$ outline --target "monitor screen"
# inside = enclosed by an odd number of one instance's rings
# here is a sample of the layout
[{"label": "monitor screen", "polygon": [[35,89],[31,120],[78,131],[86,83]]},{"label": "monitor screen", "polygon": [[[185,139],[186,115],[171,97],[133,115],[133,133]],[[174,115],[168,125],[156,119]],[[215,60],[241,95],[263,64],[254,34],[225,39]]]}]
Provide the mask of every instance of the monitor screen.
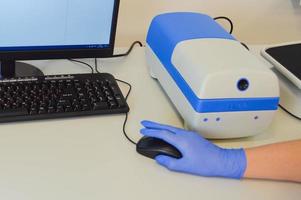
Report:
[{"label": "monitor screen", "polygon": [[80,48],[100,48],[107,47],[110,42],[111,29],[114,5],[114,1],[110,0],[38,0],[2,0],[1,3],[0,22],[1,26],[0,35],[0,50],[16,51],[21,50],[34,50]]},{"label": "monitor screen", "polygon": [[0,55],[1,69],[3,69],[3,65],[12,61],[19,60],[45,59],[58,58],[72,58],[105,57],[112,55],[113,51],[116,28],[119,0],[20,0],[1,0],[0,25]]}]

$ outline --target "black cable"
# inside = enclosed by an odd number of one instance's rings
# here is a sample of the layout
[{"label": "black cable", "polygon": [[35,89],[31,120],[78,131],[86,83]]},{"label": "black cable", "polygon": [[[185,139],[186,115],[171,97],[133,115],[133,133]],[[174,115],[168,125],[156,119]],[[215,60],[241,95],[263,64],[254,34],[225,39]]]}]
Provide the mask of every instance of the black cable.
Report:
[{"label": "black cable", "polygon": [[[125,114],[125,119],[123,125],[123,133],[127,140],[133,144],[136,145],[137,143],[130,138],[126,132],[126,126],[128,119],[128,113]],[[132,88],[131,84],[125,81],[118,79],[115,78],[115,80],[122,83],[127,85],[129,88],[129,89],[125,97],[125,101],[127,101],[130,94],[132,90]],[[101,73],[98,69],[97,59],[95,57],[95,69],[96,73]]]},{"label": "black cable", "polygon": [[[136,145],[137,143],[131,139],[128,135],[126,131],[126,126],[128,119],[128,113],[125,114],[125,119],[123,125],[123,133],[127,140],[133,144]],[[132,90],[132,88],[131,84],[125,81],[117,79],[115,79],[115,80],[124,84],[128,85],[129,89],[126,96],[125,97],[125,101],[127,101],[130,94]]]},{"label": "black cable", "polygon": [[[228,21],[230,25],[230,29],[229,33],[232,34],[233,32],[234,26],[232,20],[230,18],[223,16],[219,16],[221,17],[215,17],[214,20],[223,19],[227,20]],[[249,48],[245,43],[241,42],[241,43],[247,50],[251,50]]]},{"label": "black cable", "polygon": [[143,44],[139,41],[134,41],[126,53],[122,54],[118,54],[110,56],[107,58],[121,57],[128,56],[129,55],[136,44],[139,44],[140,47],[143,47]]},{"label": "black cable", "polygon": [[115,79],[115,80],[124,84],[128,85],[129,89],[127,95],[125,97],[126,102],[131,92],[132,88],[131,84],[125,81],[119,79]]},{"label": "black cable", "polygon": [[[131,53],[133,49],[136,44],[139,44],[140,47],[143,47],[143,44],[139,41],[134,41],[131,45],[127,52],[123,54],[118,54],[107,57],[108,58],[123,57],[127,56]],[[97,58],[95,58],[95,71],[98,73],[100,73],[100,70],[99,72],[98,67]]]},{"label": "black cable", "polygon": [[[131,139],[128,135],[126,131],[126,126],[128,119],[128,111],[125,115],[125,119],[123,125],[123,133],[127,140],[133,144],[136,145],[137,143]],[[129,89],[125,97],[125,101],[127,101],[130,94],[132,90],[132,88],[131,84],[125,81],[118,79],[115,78],[115,80],[122,83],[127,85],[129,88]],[[97,62],[96,58],[95,61],[95,69],[97,73],[100,73],[98,69]]]},{"label": "black cable", "polygon": [[[108,57],[109,58],[117,57],[121,57],[128,56],[132,51],[132,50],[136,44],[140,44],[139,45],[141,48],[143,46],[141,42],[140,41],[136,41],[132,43],[132,44],[126,53],[122,54],[119,54]],[[123,125],[123,132],[124,136],[128,139],[128,141],[135,145],[138,144],[130,138],[126,132],[126,126],[128,119],[128,113],[126,113],[125,118]],[[131,84],[125,81],[118,79],[114,79],[117,81],[127,85],[129,88],[129,89],[125,98],[125,101],[127,101],[130,94],[132,90],[132,88]],[[71,61],[80,63],[85,65],[89,67],[92,71],[93,74],[94,72],[93,67],[90,65],[84,62],[76,60],[70,59],[69,60]],[[101,73],[98,69],[98,67],[97,58],[94,58],[95,65],[95,69],[96,73]]]},{"label": "black cable", "polygon": [[91,69],[91,72],[93,75],[94,71],[94,70],[92,66],[87,63],[77,60],[73,59],[68,59],[69,61],[74,62],[75,62],[86,65],[87,66]]},{"label": "black cable", "polygon": [[241,42],[241,43],[247,50],[251,50],[249,48],[245,43]]},{"label": "black cable", "polygon": [[281,105],[279,103],[279,107],[288,114],[295,118],[295,119],[300,120],[301,120],[301,118],[299,117],[298,117],[290,112]]},{"label": "black cable", "polygon": [[232,21],[230,21],[232,20],[227,17],[223,16],[219,16],[219,17],[212,18],[215,20],[223,19],[229,22],[230,26],[230,30],[229,33],[232,34],[233,32],[234,26]]},{"label": "black cable", "polygon": [[101,73],[98,69],[98,67],[97,58],[94,59],[95,65],[95,69],[96,73]]},{"label": "black cable", "polygon": [[[136,142],[131,139],[128,135],[126,131],[126,126],[128,118],[128,113],[125,114],[125,119],[123,125],[123,133],[125,137],[126,137],[128,141],[135,145],[137,144]],[[132,88],[131,84],[125,81],[117,79],[115,79],[115,80],[124,84],[128,85],[129,89],[125,98],[126,102],[127,101],[130,94],[132,90]]]},{"label": "black cable", "polygon": [[[128,113],[125,114],[125,119],[123,125],[123,133],[125,137],[126,137],[128,141],[135,145],[138,144],[132,140],[128,135],[126,132],[126,126],[128,119]],[[127,101],[130,94],[132,90],[132,88],[131,84],[125,81],[119,79],[115,79],[115,80],[124,84],[128,85],[129,89],[126,96],[125,97],[125,101]],[[98,69],[97,59],[95,57],[95,69],[96,73],[100,73]]]},{"label": "black cable", "polygon": [[128,117],[128,113],[126,113],[125,119],[123,125],[123,133],[125,137],[126,137],[128,141],[135,145],[137,145],[137,143],[130,138],[127,134],[125,128],[127,123]]}]

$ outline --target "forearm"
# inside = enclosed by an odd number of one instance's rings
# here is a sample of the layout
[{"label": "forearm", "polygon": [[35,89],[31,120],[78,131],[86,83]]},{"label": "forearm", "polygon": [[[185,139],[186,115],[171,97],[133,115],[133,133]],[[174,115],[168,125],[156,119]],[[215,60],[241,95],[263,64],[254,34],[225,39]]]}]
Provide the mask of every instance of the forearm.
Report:
[{"label": "forearm", "polygon": [[264,179],[285,180],[301,182],[301,140],[297,140],[299,141],[295,141],[273,144],[267,145],[259,147],[246,149],[247,163],[247,167],[244,176],[246,178],[260,178]]}]

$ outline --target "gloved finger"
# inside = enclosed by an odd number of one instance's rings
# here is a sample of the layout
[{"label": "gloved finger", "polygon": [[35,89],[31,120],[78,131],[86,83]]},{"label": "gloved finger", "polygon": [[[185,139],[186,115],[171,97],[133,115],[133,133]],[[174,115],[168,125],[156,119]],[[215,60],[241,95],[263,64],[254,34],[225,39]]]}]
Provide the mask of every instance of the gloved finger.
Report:
[{"label": "gloved finger", "polygon": [[182,131],[184,129],[177,128],[172,126],[161,124],[154,122],[146,120],[142,121],[141,123],[144,127],[154,129],[158,129],[167,130],[175,134],[176,134]]},{"label": "gloved finger", "polygon": [[163,155],[158,155],[160,156],[156,156],[155,161],[156,159],[157,163],[169,169],[170,170],[175,170],[177,169],[177,165],[178,159]]},{"label": "gloved finger", "polygon": [[160,130],[144,128],[140,130],[141,134],[145,135],[143,136],[153,137],[161,139],[170,144],[179,149],[180,147],[180,145],[178,143],[177,137],[176,135],[165,130]]}]

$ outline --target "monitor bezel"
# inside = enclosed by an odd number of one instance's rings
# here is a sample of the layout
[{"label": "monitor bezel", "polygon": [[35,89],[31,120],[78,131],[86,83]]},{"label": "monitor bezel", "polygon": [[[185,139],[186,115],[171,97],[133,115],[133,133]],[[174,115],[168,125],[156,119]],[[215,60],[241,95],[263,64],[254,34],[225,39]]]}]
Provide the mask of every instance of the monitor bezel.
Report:
[{"label": "monitor bezel", "polygon": [[59,59],[82,58],[102,58],[109,57],[113,55],[115,42],[116,33],[118,17],[119,8],[120,0],[114,0],[114,7],[113,12],[111,32],[110,37],[110,41],[108,47],[103,48],[81,49],[83,48],[73,49],[59,49],[55,50],[51,49],[52,50],[28,50],[8,51],[0,51],[0,60],[38,60],[55,59]]}]

